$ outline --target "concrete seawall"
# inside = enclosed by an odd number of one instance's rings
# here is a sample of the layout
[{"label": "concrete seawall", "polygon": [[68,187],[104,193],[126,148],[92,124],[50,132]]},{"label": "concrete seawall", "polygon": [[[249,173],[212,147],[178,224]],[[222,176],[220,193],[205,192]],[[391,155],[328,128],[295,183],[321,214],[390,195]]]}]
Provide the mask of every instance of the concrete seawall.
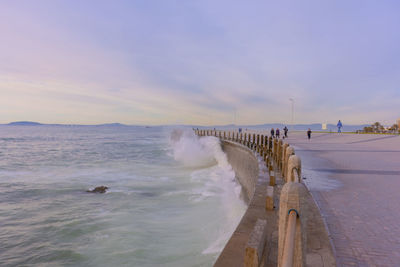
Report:
[{"label": "concrete seawall", "polygon": [[251,150],[244,146],[237,143],[226,141],[221,141],[221,145],[223,150],[226,154],[229,162],[235,172],[236,176],[239,182],[242,186],[243,198],[248,205],[253,196],[260,173],[259,172],[259,165],[258,160],[255,155]]},{"label": "concrete seawall", "polygon": [[[226,154],[229,162],[234,170],[237,178],[242,187],[242,194],[244,199],[248,205],[247,209],[235,231],[217,260],[214,266],[243,266],[244,260],[244,252],[251,233],[258,219],[268,219],[268,225],[276,225],[276,216],[274,211],[265,211],[266,188],[269,182],[269,176],[266,168],[263,162],[256,156],[254,152],[245,146],[235,142],[229,141],[221,140],[221,145],[223,150]],[[267,240],[271,240],[271,236],[276,227],[267,227]],[[268,249],[263,257],[264,258],[271,253]],[[276,250],[270,254],[277,254]],[[273,248],[277,246],[267,246]]]}]

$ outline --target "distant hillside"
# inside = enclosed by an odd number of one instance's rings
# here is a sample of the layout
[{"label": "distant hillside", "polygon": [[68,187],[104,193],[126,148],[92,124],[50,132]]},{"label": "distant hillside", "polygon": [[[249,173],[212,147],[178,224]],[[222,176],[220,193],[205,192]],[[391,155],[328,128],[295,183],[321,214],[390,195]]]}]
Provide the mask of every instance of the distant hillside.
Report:
[{"label": "distant hillside", "polygon": [[105,126],[110,127],[108,126],[115,127],[126,126],[125,124],[117,123],[111,123],[92,125],[88,125],[70,124],[45,124],[36,122],[26,121],[19,121],[15,122],[12,122],[4,125],[15,126]]},{"label": "distant hillside", "polygon": [[17,122],[12,122],[7,124],[7,125],[20,126],[35,126],[42,125],[41,123],[28,121],[19,121]]},{"label": "distant hillside", "polygon": [[93,125],[96,126],[127,126],[127,125],[119,123],[105,123],[107,124],[103,124]]}]

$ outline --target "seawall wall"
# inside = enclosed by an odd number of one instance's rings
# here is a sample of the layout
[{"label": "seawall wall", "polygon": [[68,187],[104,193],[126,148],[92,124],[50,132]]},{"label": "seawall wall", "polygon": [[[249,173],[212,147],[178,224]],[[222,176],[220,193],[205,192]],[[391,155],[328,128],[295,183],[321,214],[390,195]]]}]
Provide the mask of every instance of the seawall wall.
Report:
[{"label": "seawall wall", "polygon": [[228,161],[231,165],[234,171],[239,182],[242,186],[243,198],[248,205],[253,196],[259,175],[259,164],[257,159],[253,151],[244,146],[237,143],[221,140],[221,146],[226,155],[227,155]]},{"label": "seawall wall", "polygon": [[[227,140],[221,140],[221,147],[226,154],[229,162],[235,172],[237,178],[242,187],[242,195],[248,207],[239,224],[221,253],[218,258],[214,266],[222,267],[243,266],[244,260],[244,253],[246,246],[257,220],[261,219],[266,220],[269,214],[271,216],[273,212],[265,212],[266,188],[269,182],[269,176],[263,161],[258,159],[254,151],[239,143]],[[270,236],[274,227],[269,227],[266,235]],[[269,224],[274,225],[276,220],[269,218]]]}]

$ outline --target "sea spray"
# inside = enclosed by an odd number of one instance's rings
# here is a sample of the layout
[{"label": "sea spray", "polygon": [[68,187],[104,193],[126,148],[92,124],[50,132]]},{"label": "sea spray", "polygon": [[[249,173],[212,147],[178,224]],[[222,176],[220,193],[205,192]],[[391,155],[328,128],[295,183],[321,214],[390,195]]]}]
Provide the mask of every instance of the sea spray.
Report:
[{"label": "sea spray", "polygon": [[238,224],[246,208],[244,201],[240,198],[241,192],[241,186],[237,181],[233,170],[227,159],[226,154],[222,151],[219,139],[211,136],[198,137],[192,131],[186,130],[176,129],[171,132],[171,141],[174,159],[181,162],[186,166],[199,169],[192,172],[191,178],[193,182],[199,182],[201,179],[204,183],[204,187],[200,190],[193,192],[193,195],[198,197],[192,198],[193,201],[202,201],[208,197],[218,195],[224,212],[219,219],[219,225],[213,234],[213,238],[208,247],[203,250],[204,254],[217,254],[221,252],[226,243]]},{"label": "sea spray", "polygon": [[217,164],[216,160],[214,156],[215,147],[220,145],[218,139],[212,137],[208,137],[198,138],[191,130],[174,129],[171,133],[170,139],[173,152],[173,156],[175,160],[182,163],[186,166],[196,168],[211,166]]}]

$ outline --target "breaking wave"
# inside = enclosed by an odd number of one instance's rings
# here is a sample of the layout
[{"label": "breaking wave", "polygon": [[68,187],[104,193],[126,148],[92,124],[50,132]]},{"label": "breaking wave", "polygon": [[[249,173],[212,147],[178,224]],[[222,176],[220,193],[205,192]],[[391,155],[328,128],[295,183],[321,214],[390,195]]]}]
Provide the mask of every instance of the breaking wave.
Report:
[{"label": "breaking wave", "polygon": [[219,139],[211,136],[206,136],[198,137],[191,130],[175,129],[170,133],[170,144],[172,148],[172,154],[175,160],[182,163],[184,166],[196,169],[191,174],[192,182],[202,183],[202,186],[194,190],[192,200],[197,202],[206,200],[209,197],[217,195],[219,198],[220,208],[223,212],[219,220],[218,227],[211,233],[210,242],[207,248],[204,248],[202,254],[214,254],[217,256],[222,250],[238,224],[246,209],[246,205],[241,197],[241,186],[237,181],[233,170],[227,159],[226,155],[222,150]]}]

